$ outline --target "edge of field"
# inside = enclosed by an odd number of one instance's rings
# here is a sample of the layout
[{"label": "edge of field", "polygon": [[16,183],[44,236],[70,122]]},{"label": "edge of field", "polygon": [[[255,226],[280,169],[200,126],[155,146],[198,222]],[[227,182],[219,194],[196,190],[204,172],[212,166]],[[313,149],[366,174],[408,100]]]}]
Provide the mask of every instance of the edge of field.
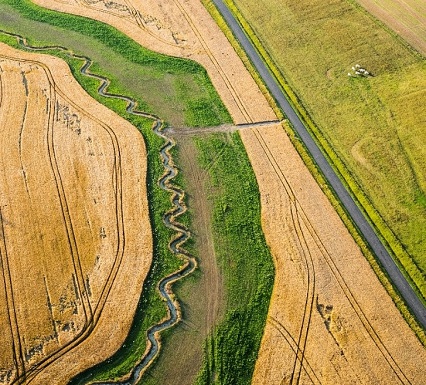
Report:
[{"label": "edge of field", "polygon": [[[403,273],[421,300],[425,302],[425,296],[418,286],[407,273],[407,269],[414,264],[393,233],[387,226],[379,214],[374,208],[360,188],[352,178],[343,163],[317,128],[297,96],[286,81],[284,76],[262,45],[252,29],[235,4],[229,0],[224,0],[251,42],[257,50],[268,69],[277,80],[291,105],[296,109],[301,119],[305,122],[313,137],[339,177],[371,224]],[[313,176],[336,210],[376,274],[402,315],[422,344],[426,347],[426,332],[418,323],[382,268],[375,256],[321,172],[316,165],[310,154],[289,123],[286,120],[284,126],[291,141]],[[202,0],[202,2],[225,34],[277,114],[280,118],[284,116],[260,76],[231,30],[214,4],[211,0]],[[387,27],[377,20],[383,28]],[[402,40],[399,36],[391,32],[395,36]]]}]

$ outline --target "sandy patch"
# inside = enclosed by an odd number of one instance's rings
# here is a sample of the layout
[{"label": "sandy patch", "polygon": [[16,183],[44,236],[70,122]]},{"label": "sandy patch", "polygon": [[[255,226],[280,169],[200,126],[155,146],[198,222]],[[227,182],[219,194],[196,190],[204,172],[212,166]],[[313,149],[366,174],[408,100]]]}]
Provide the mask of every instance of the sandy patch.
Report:
[{"label": "sandy patch", "polygon": [[121,344],[128,332],[152,256],[152,244],[146,195],[146,152],[142,137],[133,126],[90,98],[77,84],[65,63],[56,58],[20,52],[2,44],[0,48],[0,75],[1,97],[0,111],[1,147],[0,153],[1,171],[0,202],[1,212],[0,241],[1,263],[0,296],[2,312],[0,330],[5,331],[7,343],[0,353],[0,383],[8,384],[26,377],[32,384],[65,383],[73,376],[88,367],[109,357]]}]

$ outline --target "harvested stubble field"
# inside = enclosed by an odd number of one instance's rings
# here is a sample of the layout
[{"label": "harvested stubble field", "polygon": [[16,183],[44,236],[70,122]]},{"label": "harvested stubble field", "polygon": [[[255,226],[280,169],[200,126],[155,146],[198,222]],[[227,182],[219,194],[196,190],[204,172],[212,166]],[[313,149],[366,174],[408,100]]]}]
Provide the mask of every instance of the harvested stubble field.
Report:
[{"label": "harvested stubble field", "polygon": [[1,96],[0,113],[1,141],[1,286],[1,309],[0,328],[3,338],[0,360],[0,383],[60,384],[66,382],[81,371],[109,357],[121,344],[128,332],[152,257],[152,240],[146,196],[146,150],[141,136],[133,126],[90,98],[77,84],[65,63],[58,58],[21,52],[0,44],[0,76]]},{"label": "harvested stubble field", "polygon": [[[227,0],[245,22],[253,39],[263,48],[263,55],[285,89],[292,97],[292,102],[298,107],[317,139],[395,255],[420,292],[426,297],[426,259],[423,254],[426,247],[426,158],[425,147],[420,144],[426,141],[424,126],[426,115],[424,104],[426,92],[426,60],[365,11],[362,7],[350,0],[337,0],[326,2],[318,0],[282,1]],[[371,76],[357,76],[357,64],[370,72]]]},{"label": "harvested stubble field", "polygon": [[[276,277],[266,328],[253,380],[257,384],[297,384],[400,383],[423,384],[426,378],[424,365],[426,353],[389,298],[341,221],[298,156],[281,125],[274,127],[263,127],[241,130],[241,136],[256,175],[262,203],[262,223],[266,239],[275,261]],[[138,3],[139,10],[145,17],[139,26],[133,22],[128,2],[112,10],[106,7],[107,2],[67,4],[55,1],[39,0],[51,7],[106,20],[120,28],[142,44],[153,44],[152,48],[171,54],[194,58],[203,63],[235,121],[241,123],[272,120],[276,117],[232,48],[197,1],[169,1]],[[241,369],[239,363],[225,356],[213,339],[211,356],[207,357],[208,376],[200,376],[198,384],[210,383],[213,377],[217,383],[249,383],[250,372],[242,380],[231,375]],[[178,48],[181,41],[195,47],[192,52],[188,47]],[[210,164],[214,166],[222,155],[219,151]],[[172,36],[160,26],[171,26]],[[151,29],[145,26],[154,20],[156,27]],[[232,206],[223,205],[223,216]],[[232,255],[230,251],[228,263],[233,264]],[[175,357],[175,364],[179,363],[180,357]]]}]

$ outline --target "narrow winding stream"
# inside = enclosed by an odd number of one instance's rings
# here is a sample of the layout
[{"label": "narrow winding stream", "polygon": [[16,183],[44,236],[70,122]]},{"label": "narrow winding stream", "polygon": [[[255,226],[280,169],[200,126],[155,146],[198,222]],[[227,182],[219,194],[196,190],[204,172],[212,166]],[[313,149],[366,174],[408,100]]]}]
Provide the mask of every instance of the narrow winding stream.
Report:
[{"label": "narrow winding stream", "polygon": [[158,182],[160,187],[171,194],[172,208],[163,215],[163,225],[173,230],[175,234],[169,243],[169,248],[174,255],[185,261],[184,265],[177,271],[165,277],[159,282],[158,287],[161,295],[166,302],[168,311],[167,318],[152,326],[147,331],[147,347],[143,355],[134,367],[131,373],[127,374],[124,379],[118,381],[100,382],[89,382],[90,384],[115,385],[133,385],[138,383],[144,373],[156,358],[160,350],[159,336],[160,332],[178,323],[181,317],[178,304],[172,292],[172,284],[194,271],[197,265],[195,258],[186,251],[183,246],[190,236],[189,230],[175,219],[185,213],[187,208],[184,202],[184,191],[172,184],[173,178],[177,175],[178,171],[173,161],[170,151],[175,145],[175,141],[164,134],[164,122],[157,116],[136,110],[136,102],[132,99],[123,95],[108,93],[107,89],[110,83],[109,79],[102,76],[91,73],[90,68],[92,64],[91,59],[85,56],[76,55],[65,47],[55,46],[34,47],[29,45],[24,37],[0,30],[0,33],[16,38],[19,44],[26,49],[39,52],[51,50],[61,51],[71,58],[82,60],[84,63],[80,70],[83,75],[96,79],[100,82],[98,89],[98,94],[104,97],[122,100],[127,103],[126,112],[153,120],[153,131],[166,142],[160,150],[161,160],[164,167],[164,173]]}]

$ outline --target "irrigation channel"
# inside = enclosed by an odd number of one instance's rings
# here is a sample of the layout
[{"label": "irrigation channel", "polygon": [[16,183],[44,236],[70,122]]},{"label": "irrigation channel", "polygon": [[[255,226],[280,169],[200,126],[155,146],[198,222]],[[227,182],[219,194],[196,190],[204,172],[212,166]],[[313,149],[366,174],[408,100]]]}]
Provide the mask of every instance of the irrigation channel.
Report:
[{"label": "irrigation channel", "polygon": [[162,331],[175,325],[181,320],[181,313],[178,302],[174,297],[172,289],[173,283],[185,277],[194,271],[197,266],[196,259],[183,248],[183,244],[190,238],[190,231],[175,219],[186,212],[187,208],[184,201],[185,192],[171,183],[178,171],[173,161],[170,151],[175,145],[175,141],[164,133],[164,122],[155,115],[136,110],[137,104],[132,98],[123,95],[108,93],[107,90],[110,83],[109,79],[90,72],[90,68],[93,63],[89,57],[74,54],[71,50],[61,46],[46,46],[38,47],[30,46],[24,37],[0,29],[0,33],[16,38],[19,44],[27,50],[40,52],[57,49],[71,58],[83,61],[83,65],[80,69],[81,74],[100,81],[97,93],[104,97],[126,101],[126,113],[154,120],[152,128],[156,135],[162,138],[165,143],[160,150],[161,160],[165,170],[163,175],[158,182],[160,187],[171,194],[172,208],[163,215],[163,222],[166,227],[176,232],[169,244],[170,251],[179,258],[185,261],[183,266],[178,270],[162,279],[157,286],[162,297],[166,301],[168,312],[167,317],[147,330],[147,347],[144,353],[132,370],[125,378],[117,381],[97,382],[88,382],[88,384],[113,385],[133,385],[138,383],[145,372],[159,354],[160,348],[159,336]]}]

